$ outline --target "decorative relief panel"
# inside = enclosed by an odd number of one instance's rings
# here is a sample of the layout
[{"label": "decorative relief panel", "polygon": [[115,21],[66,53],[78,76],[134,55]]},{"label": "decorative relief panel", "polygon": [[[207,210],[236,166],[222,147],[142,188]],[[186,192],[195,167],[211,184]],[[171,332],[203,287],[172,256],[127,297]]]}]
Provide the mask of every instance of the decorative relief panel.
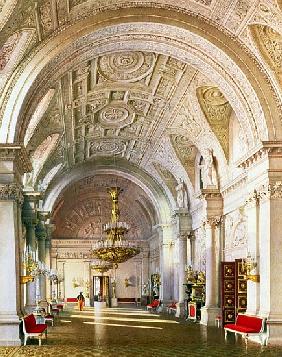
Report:
[{"label": "decorative relief panel", "polygon": [[282,34],[279,33],[273,30],[271,27],[263,25],[251,25],[250,28],[251,33],[256,44],[265,60],[273,71],[279,76],[281,81],[282,71]]},{"label": "decorative relief panel", "polygon": [[61,195],[57,201],[52,219],[56,227],[54,234],[54,238],[71,238],[94,239],[100,239],[103,232],[103,225],[111,220],[111,203],[107,188],[116,185],[122,188],[123,192],[120,196],[120,207],[121,215],[120,219],[127,222],[130,226],[130,230],[128,234],[128,239],[145,239],[151,235],[151,228],[149,216],[145,214],[144,209],[138,203],[139,197],[143,197],[144,193],[140,188],[131,182],[125,179],[111,175],[97,175],[80,180],[67,188]]},{"label": "decorative relief panel", "polygon": [[153,165],[155,169],[158,173],[161,178],[165,183],[169,189],[174,198],[176,198],[176,189],[177,183],[176,179],[173,174],[159,163],[154,162]]},{"label": "decorative relief panel", "polygon": [[247,246],[247,217],[245,213],[243,208],[242,208],[228,214],[225,218],[225,249],[232,249]]},{"label": "decorative relief panel", "polygon": [[171,135],[170,137],[172,145],[181,163],[187,172],[189,177],[192,184],[193,185],[195,185],[195,161],[197,153],[197,148],[193,145],[191,145],[191,141],[186,137],[182,135]]},{"label": "decorative relief panel", "polygon": [[154,53],[139,52],[125,52],[115,53],[103,56],[99,58],[98,63],[98,70],[101,75],[107,80],[119,82],[135,82],[141,80],[149,75],[153,70],[156,58]]},{"label": "decorative relief panel", "polygon": [[224,151],[227,161],[229,158],[229,125],[232,109],[229,103],[219,89],[215,87],[201,87],[197,89],[197,96],[202,109],[205,115],[207,120],[218,139]]},{"label": "decorative relief panel", "polygon": [[13,51],[15,48],[20,37],[20,33],[16,33],[11,36],[10,36],[8,40],[0,49],[0,71],[3,71],[9,60]]}]

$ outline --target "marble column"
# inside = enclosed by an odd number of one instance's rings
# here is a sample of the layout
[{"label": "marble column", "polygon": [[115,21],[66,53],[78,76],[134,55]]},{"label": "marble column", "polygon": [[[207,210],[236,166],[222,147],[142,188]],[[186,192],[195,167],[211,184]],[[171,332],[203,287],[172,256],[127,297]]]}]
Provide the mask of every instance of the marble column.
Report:
[{"label": "marble column", "polygon": [[0,284],[1,288],[0,299],[0,345],[5,346],[13,346],[21,344],[19,333],[19,317],[21,314],[20,307],[21,309],[20,277],[21,273],[20,264],[20,254],[19,243],[21,220],[19,213],[19,206],[23,201],[21,178],[24,172],[31,170],[31,166],[25,151],[20,145],[6,144],[0,144],[0,240],[1,247],[0,252]]},{"label": "marble column", "polygon": [[[254,257],[256,262],[258,262],[260,253],[259,250],[259,203],[258,196],[255,190],[248,198],[246,201],[245,210],[247,217],[247,235],[248,239],[247,244],[247,251]],[[259,312],[260,306],[260,284],[249,280],[247,282],[247,309],[246,313],[251,315],[255,315]]]},{"label": "marble column", "polygon": [[[48,268],[51,269],[51,243],[52,233],[54,230],[56,225],[48,223],[44,225],[46,226],[46,232],[47,236],[45,240],[45,263]],[[52,284],[50,278],[46,278],[46,298],[49,303],[52,299]]]},{"label": "marble column", "polygon": [[[37,218],[37,212],[38,204],[40,196],[40,193],[31,191],[33,192],[24,192],[24,200],[22,214],[22,218],[24,223],[26,227],[26,243],[27,245],[26,250],[35,253],[36,258],[37,260],[37,242],[35,232],[35,228],[38,221]],[[25,309],[28,314],[35,308],[36,304],[36,279],[32,282],[28,282],[26,286],[26,304]]]},{"label": "marble column", "polygon": [[160,226],[161,230],[160,239],[160,271],[161,279],[160,294],[160,298],[165,304],[170,301],[171,301],[173,293],[172,290],[173,286],[172,281],[173,280],[171,267],[172,263],[172,258],[173,236],[173,228],[171,224],[164,224]]},{"label": "marble column", "polygon": [[[46,245],[45,241],[47,237],[46,226],[45,228],[44,221],[44,216],[43,218],[40,211],[39,216],[39,221],[36,227],[35,231],[37,240],[38,252],[38,261],[41,263],[45,264],[46,252]],[[46,277],[45,275],[41,275],[38,277],[39,281],[39,291],[36,292],[36,298],[40,300],[43,304],[45,303],[46,305]]]},{"label": "marble column", "polygon": [[282,345],[282,300],[281,298],[282,284],[281,274],[282,270],[282,261],[281,257],[282,245],[281,224],[282,210],[282,181],[280,176],[278,180],[267,183],[258,191],[260,202],[259,212],[261,219],[259,223],[260,255],[260,264],[261,270],[256,272],[260,274],[260,308],[259,315],[267,317],[268,344],[277,344]]},{"label": "marble column", "polygon": [[217,253],[218,242],[220,242],[220,217],[211,217],[205,222],[206,238],[206,291],[205,306],[201,310],[201,324],[214,326],[216,316],[220,313],[219,304],[219,293],[218,295],[219,287],[218,264],[219,251]]}]

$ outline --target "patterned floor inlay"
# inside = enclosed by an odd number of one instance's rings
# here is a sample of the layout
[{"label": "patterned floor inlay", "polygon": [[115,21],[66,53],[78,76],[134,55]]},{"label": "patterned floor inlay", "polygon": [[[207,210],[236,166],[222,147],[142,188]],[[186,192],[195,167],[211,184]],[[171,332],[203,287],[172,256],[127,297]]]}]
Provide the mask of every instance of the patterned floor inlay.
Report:
[{"label": "patterned floor inlay", "polygon": [[216,357],[271,356],[282,357],[282,348],[261,347],[256,344],[249,343],[247,350],[243,341],[236,342],[232,335],[225,343],[223,331],[217,328],[207,328],[202,325],[180,321],[165,315],[155,315],[136,309],[114,309],[104,310],[94,314],[93,309],[88,309],[82,312],[75,310],[65,310],[56,321],[54,327],[48,327],[48,338],[46,342],[44,339],[40,348],[37,340],[28,340],[28,345],[19,347],[0,347],[0,356],[15,357],[27,356],[32,357],[47,357],[51,356],[66,357],[90,356],[97,357],[183,357],[189,356]]}]

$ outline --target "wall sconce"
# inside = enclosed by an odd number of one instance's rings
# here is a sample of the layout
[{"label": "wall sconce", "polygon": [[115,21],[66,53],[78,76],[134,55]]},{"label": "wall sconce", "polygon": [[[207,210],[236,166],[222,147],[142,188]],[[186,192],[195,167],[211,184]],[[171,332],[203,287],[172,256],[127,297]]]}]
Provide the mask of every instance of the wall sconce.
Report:
[{"label": "wall sconce", "polygon": [[125,283],[125,287],[127,287],[131,284],[130,283],[128,278],[125,278],[124,283]]},{"label": "wall sconce", "polygon": [[249,251],[247,257],[243,259],[242,264],[242,270],[245,274],[245,280],[249,280],[255,282],[259,282],[260,280],[260,275],[254,274],[252,272],[257,266],[257,262],[255,262],[255,258],[251,257]]}]

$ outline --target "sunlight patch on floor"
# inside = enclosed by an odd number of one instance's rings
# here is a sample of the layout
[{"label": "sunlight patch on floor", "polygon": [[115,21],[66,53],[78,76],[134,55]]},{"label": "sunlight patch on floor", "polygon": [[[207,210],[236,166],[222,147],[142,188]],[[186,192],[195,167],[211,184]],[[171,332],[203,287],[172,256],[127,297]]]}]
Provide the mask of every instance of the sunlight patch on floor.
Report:
[{"label": "sunlight patch on floor", "polygon": [[95,322],[83,322],[84,324],[99,325],[106,326],[123,327],[135,328],[146,329],[156,329],[161,330],[164,328],[152,326],[138,326],[130,325],[114,324],[107,323]]},{"label": "sunlight patch on floor", "polygon": [[98,320],[108,320],[117,321],[136,322],[152,323],[161,323],[172,324],[176,324],[179,322],[172,320],[167,320],[161,319],[163,320],[157,319],[149,319],[133,318],[115,317],[97,316],[98,315],[91,316],[71,315],[70,317],[75,318],[79,318],[84,319],[86,318]]}]

